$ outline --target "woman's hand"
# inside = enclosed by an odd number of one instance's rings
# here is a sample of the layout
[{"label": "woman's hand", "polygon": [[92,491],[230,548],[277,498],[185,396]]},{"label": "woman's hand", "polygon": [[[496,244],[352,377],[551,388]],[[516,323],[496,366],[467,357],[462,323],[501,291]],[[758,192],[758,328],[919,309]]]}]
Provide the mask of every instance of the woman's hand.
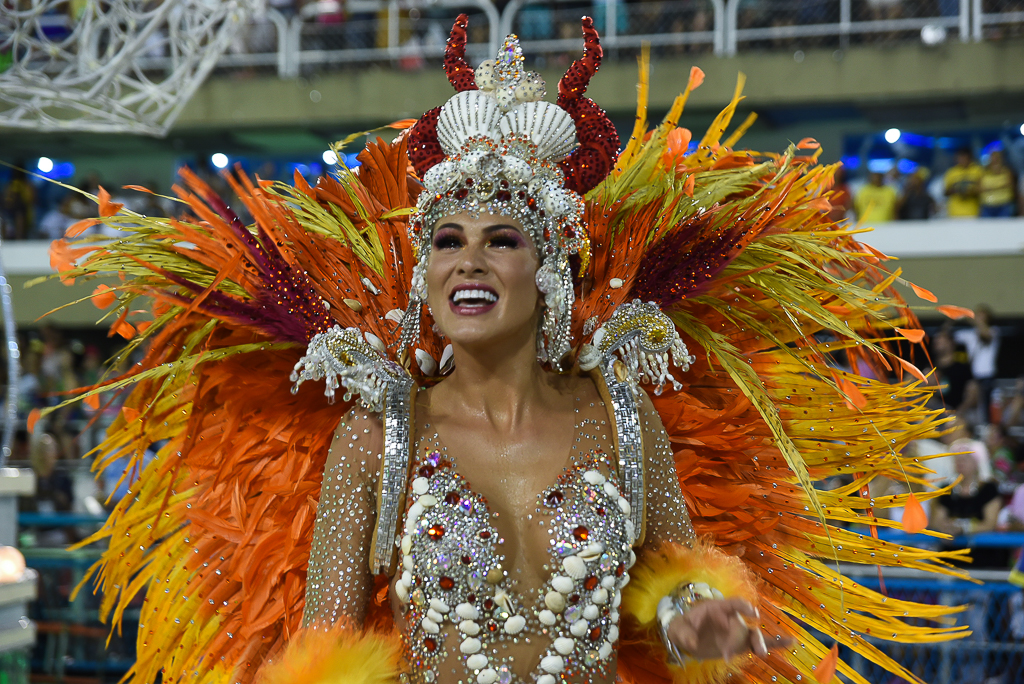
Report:
[{"label": "woman's hand", "polygon": [[712,659],[728,659],[751,651],[760,658],[766,658],[768,653],[763,635],[758,627],[752,630],[747,626],[745,618],[757,619],[760,613],[747,601],[738,598],[728,599],[708,599],[699,601],[684,615],[677,616],[668,626],[668,636],[679,650],[701,660]]}]

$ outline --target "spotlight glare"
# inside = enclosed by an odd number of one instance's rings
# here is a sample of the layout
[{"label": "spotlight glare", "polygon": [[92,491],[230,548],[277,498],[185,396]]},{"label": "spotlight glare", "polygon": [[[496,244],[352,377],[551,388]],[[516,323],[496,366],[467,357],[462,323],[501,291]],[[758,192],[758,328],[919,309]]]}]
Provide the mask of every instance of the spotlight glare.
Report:
[{"label": "spotlight glare", "polygon": [[50,158],[46,157],[40,157],[37,163],[37,169],[43,173],[48,173],[52,171],[54,167],[54,162]]},{"label": "spotlight glare", "polygon": [[214,166],[221,169],[225,168],[228,164],[229,160],[226,154],[220,153],[216,153],[211,156],[211,161]]},{"label": "spotlight glare", "polygon": [[884,135],[886,142],[893,144],[899,140],[901,136],[901,131],[897,128],[891,128],[886,131]]},{"label": "spotlight glare", "polygon": [[332,150],[327,150],[323,152],[322,158],[325,164],[332,165],[338,164],[339,160],[337,154]]},{"label": "spotlight glare", "polygon": [[1021,124],[1020,131],[1021,135],[1024,136],[1024,124]]}]

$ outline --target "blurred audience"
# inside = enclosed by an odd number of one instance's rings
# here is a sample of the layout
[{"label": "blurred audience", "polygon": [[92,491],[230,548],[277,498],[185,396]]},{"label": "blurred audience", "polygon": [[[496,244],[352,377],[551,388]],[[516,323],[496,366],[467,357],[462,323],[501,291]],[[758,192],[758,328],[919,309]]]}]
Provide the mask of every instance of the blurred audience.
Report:
[{"label": "blurred audience", "polygon": [[991,325],[992,310],[984,303],[975,308],[971,327],[954,332],[954,340],[965,346],[971,365],[971,374],[978,387],[978,403],[981,423],[989,423],[991,398],[997,373],[997,361],[1000,344],[1000,331],[998,327]]},{"label": "blurred audience", "polygon": [[979,196],[979,184],[983,171],[981,167],[974,161],[972,151],[968,148],[962,148],[956,152],[956,164],[946,171],[944,178],[945,195],[947,199],[947,216],[952,217],[977,217],[980,211]]},{"label": "blurred audience", "polygon": [[929,193],[927,187],[927,182],[930,174],[927,168],[921,167],[907,177],[903,192],[898,203],[897,213],[900,220],[926,220],[932,218],[936,213],[937,208],[935,200]]},{"label": "blurred audience", "polygon": [[988,218],[1007,218],[1014,215],[1016,178],[1012,170],[1005,164],[1003,150],[997,149],[990,152],[989,159],[981,175],[979,182],[980,216]]},{"label": "blurred audience", "polygon": [[863,186],[856,194],[854,204],[858,220],[862,223],[868,225],[895,220],[898,199],[896,190],[884,182],[884,177],[882,173],[872,172],[869,176],[868,184]]}]

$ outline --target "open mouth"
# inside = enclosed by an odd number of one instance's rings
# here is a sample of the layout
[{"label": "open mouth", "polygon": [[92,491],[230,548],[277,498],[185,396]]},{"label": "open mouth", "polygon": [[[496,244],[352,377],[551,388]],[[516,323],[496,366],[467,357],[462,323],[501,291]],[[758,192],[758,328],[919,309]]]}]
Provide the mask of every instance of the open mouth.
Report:
[{"label": "open mouth", "polygon": [[449,298],[450,306],[453,312],[459,315],[478,315],[491,310],[496,304],[499,298],[497,292],[489,286],[474,283],[457,286],[452,292]]}]

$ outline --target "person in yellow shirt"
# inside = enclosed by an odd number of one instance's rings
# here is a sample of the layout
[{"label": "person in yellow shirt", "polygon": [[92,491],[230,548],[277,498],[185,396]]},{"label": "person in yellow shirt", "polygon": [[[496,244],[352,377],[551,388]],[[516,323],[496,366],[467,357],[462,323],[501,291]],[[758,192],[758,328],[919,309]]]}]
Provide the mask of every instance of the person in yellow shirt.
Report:
[{"label": "person in yellow shirt", "polygon": [[872,172],[869,177],[869,183],[861,188],[856,194],[854,206],[857,217],[860,222],[868,225],[895,220],[898,197],[896,190],[892,187],[884,184],[884,176],[880,173]]},{"label": "person in yellow shirt", "polygon": [[957,151],[956,156],[956,165],[947,170],[944,177],[945,193],[947,199],[947,215],[951,217],[977,217],[980,211],[979,196],[979,189],[980,181],[983,171],[980,165],[974,162],[970,149],[964,148]]},{"label": "person in yellow shirt", "polygon": [[980,203],[980,216],[985,217],[1011,217],[1014,211],[1016,179],[1012,170],[1005,164],[1003,152],[997,149],[992,151],[988,162],[979,181]]}]

